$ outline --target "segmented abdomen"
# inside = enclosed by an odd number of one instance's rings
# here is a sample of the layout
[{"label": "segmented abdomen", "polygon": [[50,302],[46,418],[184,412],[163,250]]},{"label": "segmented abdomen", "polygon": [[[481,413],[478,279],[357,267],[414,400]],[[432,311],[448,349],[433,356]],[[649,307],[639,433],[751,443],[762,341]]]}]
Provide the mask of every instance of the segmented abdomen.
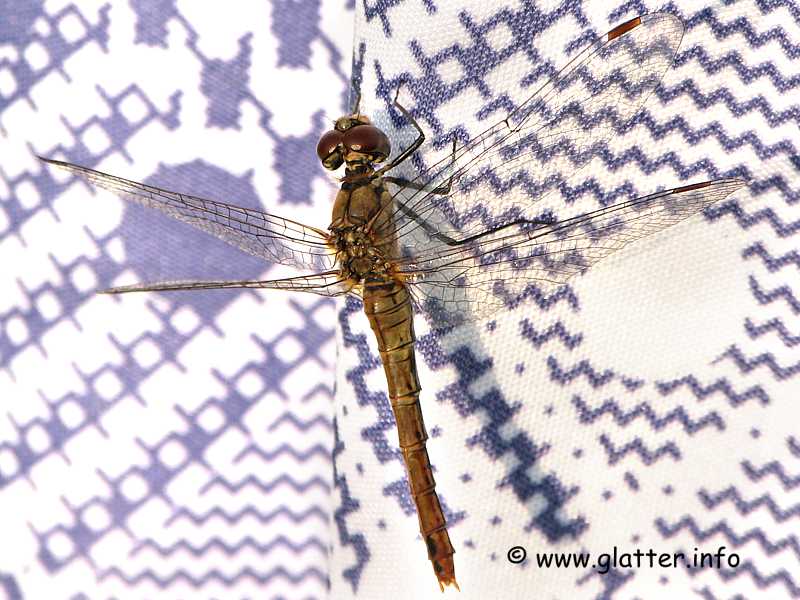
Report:
[{"label": "segmented abdomen", "polygon": [[419,401],[420,387],[415,360],[412,305],[407,290],[402,283],[390,279],[378,281],[365,281],[363,289],[364,307],[372,329],[376,336],[387,380],[391,404],[397,424],[400,445],[407,470],[409,483],[419,517],[420,531],[428,549],[428,555],[441,586],[455,583],[453,556],[454,552],[446,527],[446,522],[435,488],[435,484],[426,447],[427,434],[425,429]]}]

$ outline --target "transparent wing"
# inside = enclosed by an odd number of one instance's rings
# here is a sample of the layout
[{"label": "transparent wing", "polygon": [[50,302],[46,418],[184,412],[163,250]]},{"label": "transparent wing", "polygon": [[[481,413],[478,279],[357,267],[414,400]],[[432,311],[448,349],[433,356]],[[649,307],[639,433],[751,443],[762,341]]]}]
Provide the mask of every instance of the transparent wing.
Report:
[{"label": "transparent wing", "polygon": [[520,223],[458,245],[425,252],[404,260],[399,268],[410,287],[418,309],[426,313],[438,325],[457,324],[466,319],[480,318],[495,313],[523,295],[528,287],[532,285],[546,292],[566,283],[572,276],[587,269],[598,261],[631,242],[662,230],[683,220],[731,194],[747,183],[743,180],[729,178],[689,185],[622,202],[549,225]]},{"label": "transparent wing", "polygon": [[138,284],[111,288],[100,292],[108,294],[118,294],[131,292],[154,291],[168,291],[210,289],[246,288],[275,289],[307,292],[330,297],[346,294],[352,289],[353,283],[340,277],[339,272],[331,271],[325,273],[273,280],[211,281],[175,281]]},{"label": "transparent wing", "polygon": [[[658,85],[672,62],[682,39],[684,28],[678,17],[663,12],[640,16],[615,28],[588,46],[506,118],[477,136],[415,178],[412,183],[419,189],[401,188],[393,196],[393,205],[387,205],[375,223],[374,231],[393,231],[387,224],[391,220],[405,254],[453,240],[459,240],[521,219],[536,220],[544,210],[543,199],[573,177],[606,147],[606,142],[636,114]],[[439,193],[429,193],[439,187]]]},{"label": "transparent wing", "polygon": [[174,218],[192,225],[223,240],[248,253],[268,261],[309,270],[332,270],[336,259],[329,249],[329,238],[326,232],[283,218],[259,211],[170,191],[129,180],[70,163],[39,157],[42,161],[72,173],[98,187],[112,191],[124,199],[157,209]]}]

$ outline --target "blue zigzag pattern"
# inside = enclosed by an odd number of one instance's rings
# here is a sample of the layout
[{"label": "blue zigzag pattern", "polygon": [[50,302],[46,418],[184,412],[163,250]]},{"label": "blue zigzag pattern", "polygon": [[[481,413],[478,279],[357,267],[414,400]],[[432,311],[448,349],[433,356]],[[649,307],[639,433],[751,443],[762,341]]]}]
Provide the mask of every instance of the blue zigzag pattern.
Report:
[{"label": "blue zigzag pattern", "polygon": [[[745,560],[734,569],[719,569],[707,566],[685,571],[689,576],[694,577],[700,576],[708,571],[712,571],[725,582],[748,576],[759,590],[764,590],[779,585],[786,589],[790,597],[796,598],[800,596],[800,587],[785,569],[780,569],[767,575],[761,573],[752,561]],[[729,599],[726,595],[726,600],[748,600],[745,598],[735,596]]]},{"label": "blue zigzag pattern", "polygon": [[202,557],[210,551],[219,551],[229,558],[245,550],[252,550],[263,556],[276,549],[287,550],[296,555],[301,554],[311,549],[327,554],[327,545],[316,536],[309,537],[302,541],[292,540],[280,534],[267,543],[255,539],[250,536],[246,536],[232,543],[215,536],[209,539],[201,545],[196,545],[185,540],[181,540],[169,546],[163,546],[151,539],[144,540],[136,545],[129,554],[133,557],[144,550],[150,550],[163,557],[168,557],[178,552],[185,552],[196,558]]},{"label": "blue zigzag pattern", "polygon": [[620,448],[615,447],[609,436],[605,434],[601,434],[598,439],[608,457],[608,464],[613,465],[620,461],[629,454],[633,453],[637,455],[645,465],[651,465],[668,455],[678,462],[682,457],[680,451],[673,441],[669,441],[654,450],[649,449],[641,438],[637,436],[633,441],[627,443]]},{"label": "blue zigzag pattern", "polygon": [[800,487],[800,474],[793,476],[787,474],[782,464],[777,461],[771,461],[759,467],[755,467],[750,461],[746,460],[742,462],[742,467],[747,477],[754,481],[758,481],[770,475],[776,476],[786,490],[791,490]]},{"label": "blue zigzag pattern", "polygon": [[[764,15],[782,8],[787,9],[794,18],[796,23],[800,23],[800,12],[796,3],[792,0],[755,0],[755,4]],[[634,16],[646,13],[650,10],[642,0],[627,0],[609,13],[609,20],[614,21],[620,20],[629,14]],[[695,13],[691,23],[703,24],[708,22],[712,29],[715,25],[720,26],[712,9],[707,7]],[[662,9],[678,14],[678,10],[671,2]],[[772,35],[783,35],[782,29],[776,29]]]},{"label": "blue zigzag pattern", "polygon": [[[778,214],[770,207],[757,210],[751,213],[746,212],[736,201],[722,203],[719,207],[713,206],[706,210],[706,214],[713,220],[729,214],[735,217],[739,226],[746,230],[761,225],[766,224],[770,226],[778,237],[783,238],[794,236],[800,231],[800,219],[792,222],[784,222]],[[768,179],[750,182],[748,188],[753,195],[760,195],[775,189],[781,192],[785,199],[787,204],[793,204],[800,201],[800,193],[790,189],[782,176],[774,176]]]},{"label": "blue zigzag pattern", "polygon": [[795,375],[800,372],[800,361],[795,364],[787,366],[780,366],[774,356],[770,353],[763,353],[752,358],[746,357],[740,349],[734,345],[724,352],[718,360],[725,358],[730,358],[737,366],[742,373],[748,373],[762,366],[766,366],[775,377],[776,379],[781,380],[787,379]]},{"label": "blue zigzag pattern", "polygon": [[731,406],[736,407],[754,399],[764,405],[770,404],[770,399],[763,387],[757,384],[751,386],[740,392],[733,388],[733,384],[724,378],[718,379],[707,385],[702,385],[694,375],[688,375],[681,378],[666,382],[654,382],[659,392],[665,396],[675,392],[679,389],[686,387],[693,393],[698,400],[704,400],[710,396],[719,393],[723,395]]},{"label": "blue zigzag pattern", "polygon": [[788,266],[793,265],[800,271],[800,252],[793,250],[779,257],[772,256],[768,251],[762,242],[758,241],[747,247],[742,253],[742,258],[749,258],[755,256],[761,258],[764,264],[770,272],[776,272]]},{"label": "blue zigzag pattern", "polygon": [[119,579],[132,587],[147,583],[154,585],[161,589],[166,589],[174,585],[179,584],[198,589],[210,583],[218,583],[230,587],[243,580],[254,581],[260,585],[266,585],[275,579],[279,579],[298,584],[308,579],[315,579],[322,583],[327,583],[327,577],[324,572],[316,568],[310,568],[300,571],[292,572],[283,567],[277,567],[266,572],[260,572],[248,567],[231,574],[226,573],[218,569],[210,569],[201,575],[196,575],[183,569],[172,571],[168,575],[157,573],[150,568],[130,576],[117,567],[98,572],[98,579],[102,581],[111,578]]},{"label": "blue zigzag pattern", "polygon": [[234,461],[237,462],[248,456],[257,456],[267,462],[271,462],[280,457],[288,456],[293,458],[302,463],[317,457],[326,459],[330,456],[330,452],[328,448],[321,444],[316,444],[306,449],[299,449],[287,443],[284,443],[273,449],[268,451],[263,449],[259,446],[252,444],[247,446],[235,456]]},{"label": "blue zigzag pattern", "polygon": [[776,41],[789,59],[797,59],[800,55],[800,45],[793,43],[784,30],[780,27],[776,27],[764,33],[759,33],[749,20],[740,18],[725,23],[718,18],[716,12],[709,7],[699,12],[686,23],[687,29],[709,26],[713,32],[716,39],[724,39],[742,33],[751,48],[759,48]]},{"label": "blue zigzag pattern", "polygon": [[535,328],[526,317],[520,323],[522,336],[530,341],[536,348],[540,348],[544,344],[552,339],[557,339],[562,342],[565,347],[571,350],[578,346],[583,339],[583,335],[579,333],[572,336],[561,321],[559,321],[542,331]]},{"label": "blue zigzag pattern", "polygon": [[270,425],[269,430],[273,431],[283,424],[288,423],[292,425],[300,432],[306,432],[314,427],[320,427],[332,431],[333,426],[330,420],[326,416],[321,415],[305,420],[290,412],[286,412],[277,419]]},{"label": "blue zigzag pattern", "polygon": [[[714,140],[727,151],[731,152],[746,147],[764,161],[781,155],[792,156],[797,155],[797,149],[789,140],[783,140],[771,145],[766,144],[752,130],[735,136],[727,133],[720,122],[716,121],[702,127],[692,128],[689,122],[682,116],[674,116],[668,121],[657,120],[646,110],[634,119],[633,124],[643,124],[654,140],[660,140],[675,132],[679,132],[690,147],[709,140]],[[710,105],[717,104],[721,100],[728,101],[731,112],[745,114],[760,106],[759,100],[751,100],[745,103],[736,104],[725,96],[731,92],[713,92],[706,97],[694,96],[691,84],[687,83],[677,87],[692,97],[696,104],[708,103]],[[768,120],[783,121],[790,120],[786,112],[768,115]],[[791,120],[800,124],[800,107],[791,111]],[[670,102],[681,95],[676,92],[673,98],[665,97],[664,102]],[[660,157],[655,157],[653,161],[658,161]]]},{"label": "blue zigzag pattern", "polygon": [[572,404],[576,408],[580,422],[584,424],[592,424],[606,414],[611,415],[616,424],[625,427],[638,418],[643,417],[655,431],[659,431],[674,422],[679,423],[688,434],[692,435],[708,427],[714,427],[719,431],[725,430],[725,425],[723,420],[715,410],[705,414],[697,420],[692,420],[683,407],[679,406],[660,417],[648,402],[641,402],[627,412],[612,398],[607,399],[598,408],[593,408],[583,401],[580,396],[575,395],[572,400]]},{"label": "blue zigzag pattern", "polygon": [[755,277],[749,275],[750,288],[754,296],[761,305],[768,305],[782,299],[795,314],[800,314],[800,301],[794,295],[791,289],[788,285],[782,285],[770,290],[764,290],[759,284]]},{"label": "blue zigzag pattern", "polygon": [[781,523],[793,518],[800,518],[800,502],[784,510],[775,501],[770,495],[764,494],[752,500],[745,500],[737,488],[733,486],[729,487],[714,494],[702,489],[698,492],[700,499],[707,508],[712,509],[727,501],[733,503],[739,513],[746,516],[762,507],[767,509],[776,522]]},{"label": "blue zigzag pattern", "polygon": [[786,9],[794,19],[795,23],[800,24],[800,8],[794,0],[756,0],[756,4],[763,14],[780,9]]},{"label": "blue zigzag pattern", "polygon": [[777,318],[773,318],[763,323],[756,325],[750,318],[746,318],[744,325],[745,329],[752,339],[756,339],[773,331],[777,334],[781,341],[788,347],[793,347],[800,344],[800,334],[795,335],[791,333],[781,320]]},{"label": "blue zigzag pattern", "polygon": [[770,556],[788,549],[794,553],[796,557],[800,560],[800,544],[796,535],[791,534],[776,541],[771,541],[761,529],[755,528],[740,535],[734,532],[724,519],[703,530],[696,522],[694,518],[687,515],[670,526],[664,519],[657,518],[655,524],[660,533],[667,538],[671,538],[683,530],[688,530],[696,541],[702,542],[721,533],[731,544],[735,549],[753,540]]},{"label": "blue zigzag pattern", "polygon": [[563,385],[567,384],[581,376],[585,376],[593,388],[598,388],[610,383],[616,378],[627,390],[634,391],[644,385],[644,380],[631,378],[626,376],[615,374],[613,370],[609,369],[599,372],[593,368],[588,360],[584,359],[577,363],[577,365],[568,369],[563,369],[559,364],[558,360],[553,356],[547,357],[547,365],[550,370],[550,375],[551,379]]},{"label": "blue zigzag pattern", "polygon": [[269,481],[261,481],[255,476],[251,474],[239,481],[233,482],[219,476],[215,476],[202,486],[201,493],[206,493],[210,490],[216,488],[220,488],[230,493],[238,493],[243,490],[249,488],[254,488],[264,493],[268,493],[272,492],[282,485],[286,485],[296,492],[304,492],[316,487],[326,492],[330,492],[330,486],[326,480],[318,476],[312,477],[305,481],[296,481],[290,474],[283,474]]},{"label": "blue zigzag pattern", "polygon": [[[705,73],[709,75],[718,73],[725,69],[731,68],[736,72],[741,82],[750,84],[762,77],[769,79],[775,88],[784,93],[800,86],[800,76],[794,75],[786,76],[772,63],[762,63],[751,67],[744,61],[740,52],[734,50],[719,58],[712,57],[704,46],[695,45],[686,48],[679,53],[674,62],[673,69],[696,61],[702,66]],[[795,118],[799,114],[796,108],[789,108]],[[772,126],[785,122],[780,120],[775,122],[769,121]],[[744,113],[736,112],[737,117]],[[780,32],[785,39],[785,32]],[[772,115],[764,114],[768,118]]]},{"label": "blue zigzag pattern", "polygon": [[179,507],[165,522],[165,527],[182,520],[187,520],[198,527],[214,520],[220,520],[229,526],[234,525],[246,519],[252,519],[263,525],[268,524],[274,520],[286,518],[298,524],[311,519],[316,519],[327,523],[328,514],[316,505],[301,512],[296,512],[287,507],[282,506],[268,513],[260,513],[255,506],[247,506],[235,512],[229,512],[220,506],[216,506],[202,514],[195,514],[185,507]]}]

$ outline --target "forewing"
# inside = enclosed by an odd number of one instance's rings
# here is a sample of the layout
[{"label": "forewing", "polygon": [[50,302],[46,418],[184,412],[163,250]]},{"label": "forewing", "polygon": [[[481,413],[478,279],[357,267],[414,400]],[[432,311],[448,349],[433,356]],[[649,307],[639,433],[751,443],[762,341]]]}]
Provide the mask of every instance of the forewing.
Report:
[{"label": "forewing", "polygon": [[[683,25],[676,16],[665,13],[655,13],[641,16],[615,28],[589,45],[507,117],[425,171],[413,181],[425,190],[399,189],[393,196],[394,201],[375,222],[378,231],[385,220],[394,220],[401,247],[406,255],[426,247],[434,247],[447,240],[458,240],[519,219],[536,219],[547,207],[542,201],[559,186],[563,186],[606,147],[606,142],[630,121],[651,95],[670,66],[683,36]],[[450,185],[447,193],[429,193],[435,188]]]},{"label": "forewing", "polygon": [[289,278],[270,280],[214,281],[174,281],[136,284],[111,288],[100,292],[108,294],[116,294],[147,291],[165,291],[223,289],[238,288],[274,289],[313,293],[318,295],[332,297],[348,293],[353,287],[352,282],[341,278],[338,272],[331,271],[325,273]]},{"label": "forewing", "polygon": [[308,270],[331,270],[335,262],[334,254],[329,250],[328,233],[284,218],[263,212],[167,190],[115,176],[70,163],[40,157],[44,162],[68,171],[98,187],[112,191],[124,199],[157,209],[176,219],[180,220],[211,234],[250,254],[268,261]]},{"label": "forewing", "polygon": [[531,285],[543,292],[549,292],[569,281],[574,275],[587,269],[603,258],[634,241],[672,226],[731,194],[747,183],[739,179],[721,179],[681,187],[618,203],[550,225],[515,225],[460,245],[432,250],[405,260],[400,270],[411,288],[417,308],[428,314],[436,325],[457,324],[465,319],[477,319],[496,313],[523,295]]}]

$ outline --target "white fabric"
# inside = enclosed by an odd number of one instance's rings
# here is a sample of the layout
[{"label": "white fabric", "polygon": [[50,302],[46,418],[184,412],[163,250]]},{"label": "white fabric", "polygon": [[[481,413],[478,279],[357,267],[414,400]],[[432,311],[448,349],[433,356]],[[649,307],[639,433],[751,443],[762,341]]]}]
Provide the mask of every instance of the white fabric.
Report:
[{"label": "white fabric", "polygon": [[[797,594],[800,572],[797,477],[800,472],[797,361],[797,163],[796,44],[800,34],[796,4],[740,2],[709,7],[688,1],[670,5],[688,26],[675,64],[645,111],[646,118],[615,147],[635,148],[612,165],[600,163],[581,173],[609,193],[623,189],[623,198],[722,176],[743,165],[752,183],[720,205],[663,233],[641,240],[603,261],[560,293],[498,314],[494,318],[435,336],[420,317],[416,322],[423,407],[438,490],[450,517],[457,578],[463,598],[791,598]],[[531,37],[537,50],[557,68],[592,38],[639,14],[661,8],[654,2],[598,3],[435,3],[377,3],[358,13],[354,48],[364,43],[361,108],[391,130],[387,109],[398,81],[407,80],[399,99],[418,119],[441,156],[449,150],[448,131],[463,123],[473,134],[500,118],[502,111],[479,123],[476,114],[504,91],[519,92],[521,78],[538,66],[518,49],[489,69],[482,81],[467,77],[493,63],[483,43],[500,52]],[[336,458],[340,520],[330,571],[333,598],[436,598],[441,596],[419,534],[416,516],[400,483],[405,480],[375,344],[365,318],[353,304],[340,315],[336,421],[343,446]],[[742,559],[737,569],[620,568],[604,575],[586,568],[537,568],[535,552],[611,553],[615,545],[619,552],[716,552],[721,545]],[[520,566],[509,564],[507,551],[523,545],[529,558]],[[598,203],[588,192],[579,199],[588,210]],[[403,140],[414,138],[410,127],[404,127]]]}]

